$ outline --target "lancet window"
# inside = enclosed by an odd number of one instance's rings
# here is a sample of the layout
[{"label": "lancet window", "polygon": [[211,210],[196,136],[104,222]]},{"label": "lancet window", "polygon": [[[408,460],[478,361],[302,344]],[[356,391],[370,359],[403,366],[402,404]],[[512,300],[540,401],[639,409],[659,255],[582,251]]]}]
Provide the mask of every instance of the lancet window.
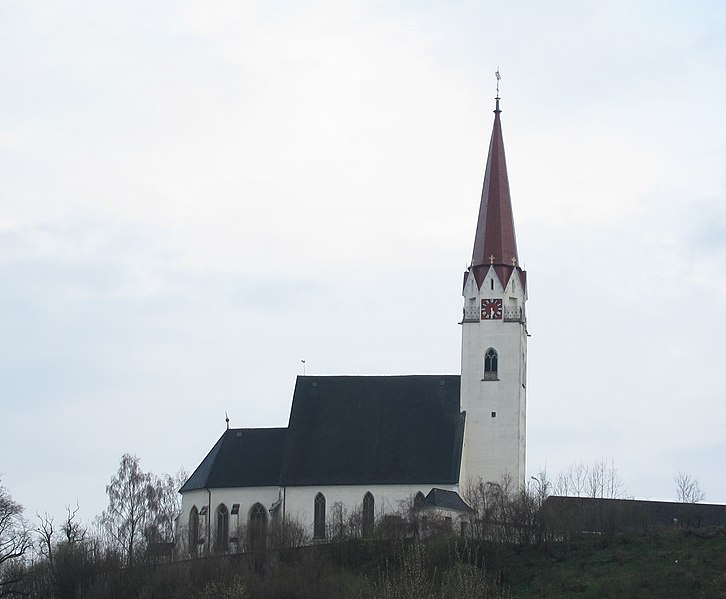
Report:
[{"label": "lancet window", "polygon": [[490,347],[486,351],[484,359],[484,380],[498,380],[498,354],[496,350]]},{"label": "lancet window", "polygon": [[225,551],[228,549],[229,535],[229,513],[227,507],[221,503],[217,510],[216,545],[218,551]]},{"label": "lancet window", "polygon": [[326,535],[326,524],[325,520],[326,516],[326,499],[322,493],[318,493],[315,497],[314,502],[314,539],[324,539]]},{"label": "lancet window", "polygon": [[189,551],[192,555],[196,555],[199,538],[199,513],[197,507],[193,506],[190,512],[189,519],[188,532],[189,536],[188,540],[189,544]]},{"label": "lancet window", "polygon": [[364,536],[368,536],[372,535],[374,529],[375,503],[374,496],[368,491],[363,498],[362,513],[362,531]]},{"label": "lancet window", "polygon": [[249,514],[249,523],[248,527],[249,543],[250,547],[254,549],[258,548],[262,548],[266,545],[267,529],[267,512],[264,506],[260,503],[256,503],[251,507]]}]

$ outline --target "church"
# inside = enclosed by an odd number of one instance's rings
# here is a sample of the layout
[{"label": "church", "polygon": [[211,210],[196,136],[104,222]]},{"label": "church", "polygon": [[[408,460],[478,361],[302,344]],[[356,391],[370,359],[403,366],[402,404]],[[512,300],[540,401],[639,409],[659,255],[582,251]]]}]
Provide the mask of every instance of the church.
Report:
[{"label": "church", "polygon": [[470,266],[464,273],[461,360],[461,375],[343,376],[297,376],[287,428],[227,428],[181,489],[183,510],[178,520],[180,542],[190,556],[213,551],[233,551],[264,541],[275,523],[296,522],[312,540],[328,538],[334,508],[360,514],[361,532],[368,535],[385,514],[401,513],[404,505],[417,505],[459,514],[469,509],[463,499],[468,485],[480,481],[501,481],[505,476],[521,487],[525,483],[527,330],[526,321],[527,280],[518,256],[497,93],[493,124]]}]

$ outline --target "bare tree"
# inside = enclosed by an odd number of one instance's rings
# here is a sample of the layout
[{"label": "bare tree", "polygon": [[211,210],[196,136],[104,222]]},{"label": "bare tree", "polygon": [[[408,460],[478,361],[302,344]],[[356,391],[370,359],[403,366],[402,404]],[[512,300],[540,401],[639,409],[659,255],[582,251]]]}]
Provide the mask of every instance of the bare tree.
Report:
[{"label": "bare tree", "polygon": [[99,552],[94,553],[96,539],[87,540],[87,529],[77,521],[78,505],[73,509],[69,504],[66,508],[66,515],[58,527],[53,518],[46,513],[42,515],[38,514],[39,523],[34,530],[37,540],[38,554],[46,559],[33,564],[33,583],[32,596],[53,597],[61,598],[81,596],[81,591],[89,582],[99,562]]},{"label": "bare tree", "polygon": [[705,494],[700,487],[697,479],[693,478],[688,474],[678,472],[674,479],[676,485],[677,501],[684,503],[697,503],[703,501],[705,498]]},{"label": "bare tree", "polygon": [[349,518],[349,514],[348,510],[342,502],[335,502],[332,506],[330,512],[330,521],[329,519],[327,538],[337,541],[347,538],[349,534],[347,523]]},{"label": "bare tree", "polygon": [[0,597],[13,594],[16,586],[21,582],[22,577],[18,570],[12,566],[17,563],[31,546],[31,537],[27,524],[22,515],[23,509],[21,505],[14,501],[6,488],[0,485]]},{"label": "bare tree", "polygon": [[277,549],[292,548],[301,547],[310,544],[310,538],[306,527],[300,521],[293,517],[287,516],[284,521],[273,521],[271,531],[271,546]]},{"label": "bare tree", "polygon": [[76,521],[76,517],[79,510],[79,506],[77,502],[73,510],[70,505],[66,505],[66,517],[64,522],[61,527],[61,530],[65,536],[65,541],[70,545],[81,543],[86,539],[87,534],[87,530],[80,522]]},{"label": "bare tree", "polygon": [[[142,549],[153,545],[158,549],[160,544],[166,545],[174,542],[175,526],[175,519],[181,511],[180,498],[178,491],[186,480],[187,474],[181,469],[176,476],[167,475],[157,476],[142,471],[138,457],[126,454],[122,457],[118,472],[106,488],[109,504],[98,521],[111,546],[118,551],[126,566],[131,566]],[[68,533],[76,534],[85,533],[78,528],[73,528],[73,518],[69,510]]]},{"label": "bare tree", "polygon": [[472,536],[477,539],[488,539],[493,537],[493,532],[499,520],[499,497],[502,489],[499,484],[492,482],[485,482],[481,478],[469,483],[464,491],[464,499],[473,510],[469,514],[469,529]]},{"label": "bare tree", "polygon": [[624,487],[616,468],[613,459],[608,462],[604,459],[600,459],[593,464],[588,470],[587,483],[587,493],[589,497],[614,499],[623,497],[624,492]]},{"label": "bare tree", "polygon": [[38,538],[38,544],[37,548],[40,554],[46,558],[51,566],[53,566],[53,552],[54,536],[55,532],[54,527],[54,518],[46,512],[42,515],[35,513],[40,523],[34,530]]},{"label": "bare tree", "polygon": [[577,462],[570,465],[566,471],[559,473],[554,488],[554,494],[562,496],[568,496],[579,497],[584,494],[586,482],[588,477],[588,467],[582,462]]},{"label": "bare tree", "polygon": [[175,519],[181,511],[181,497],[178,491],[188,477],[187,473],[182,469],[175,476],[164,474],[160,476],[148,475],[148,483],[146,493],[148,515],[145,533],[149,541],[162,542],[173,542],[175,538]]},{"label": "bare tree", "polygon": [[526,491],[535,498],[537,510],[540,507],[551,493],[553,486],[549,479],[546,468],[539,471],[536,476],[531,476],[529,487]]},{"label": "bare tree", "polygon": [[606,498],[612,499],[621,498],[625,495],[624,486],[613,460],[600,459],[590,466],[580,462],[574,463],[558,475],[554,487],[554,495],[577,497]]},{"label": "bare tree", "polygon": [[[519,542],[523,540],[523,532],[531,525],[535,507],[538,499],[528,488],[519,488],[509,475],[505,474],[498,482],[479,480],[466,488],[464,498],[472,510],[468,515],[468,532],[475,538],[504,542]],[[545,475],[545,485],[549,485]]]},{"label": "bare tree", "polygon": [[148,514],[148,489],[150,482],[150,476],[141,470],[138,457],[124,453],[116,476],[112,477],[110,484],[105,487],[109,500],[108,508],[100,515],[100,522],[109,537],[111,542],[119,551],[126,565],[131,566],[143,540],[143,534]]}]

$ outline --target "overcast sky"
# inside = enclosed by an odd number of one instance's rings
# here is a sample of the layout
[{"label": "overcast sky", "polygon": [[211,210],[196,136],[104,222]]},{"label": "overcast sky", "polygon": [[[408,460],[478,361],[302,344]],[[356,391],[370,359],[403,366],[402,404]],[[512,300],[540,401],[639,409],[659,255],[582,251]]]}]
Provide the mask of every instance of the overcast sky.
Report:
[{"label": "overcast sky", "polygon": [[529,283],[528,474],[546,467],[551,478],[575,461],[614,460],[630,497],[675,499],[673,476],[680,470],[698,478],[708,501],[726,503],[726,413],[723,340],[726,334],[726,8],[722,1],[496,2],[376,1],[5,1],[0,2],[0,461],[2,482],[30,515],[77,502],[89,521],[106,505],[105,488],[125,451],[140,456],[143,469],[159,473],[194,469],[224,430],[226,410],[234,427],[286,426],[296,374],[312,374],[459,373],[462,274],[470,258],[494,105],[496,68],[501,68],[502,120],[519,246]]}]

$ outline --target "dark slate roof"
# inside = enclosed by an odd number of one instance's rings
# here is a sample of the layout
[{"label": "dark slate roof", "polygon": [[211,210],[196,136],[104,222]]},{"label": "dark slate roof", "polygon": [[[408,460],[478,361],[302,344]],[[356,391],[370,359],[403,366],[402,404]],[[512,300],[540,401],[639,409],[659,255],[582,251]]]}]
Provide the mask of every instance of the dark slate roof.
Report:
[{"label": "dark slate roof", "polygon": [[459,512],[471,512],[474,510],[454,491],[436,488],[432,488],[423,501],[423,507],[436,507]]},{"label": "dark slate roof", "polygon": [[391,484],[458,483],[464,424],[464,417],[459,408],[460,380],[459,375],[413,375],[409,376],[305,376],[297,378],[286,441],[281,481],[283,485]]},{"label": "dark slate roof", "polygon": [[686,526],[726,526],[726,505],[693,503],[576,497],[549,496],[539,511],[549,525],[574,532],[637,531],[653,527]]},{"label": "dark slate roof", "polygon": [[183,492],[198,489],[215,488],[273,486],[278,485],[286,432],[286,428],[258,428],[254,429],[227,429],[209,453],[179,491]]}]

